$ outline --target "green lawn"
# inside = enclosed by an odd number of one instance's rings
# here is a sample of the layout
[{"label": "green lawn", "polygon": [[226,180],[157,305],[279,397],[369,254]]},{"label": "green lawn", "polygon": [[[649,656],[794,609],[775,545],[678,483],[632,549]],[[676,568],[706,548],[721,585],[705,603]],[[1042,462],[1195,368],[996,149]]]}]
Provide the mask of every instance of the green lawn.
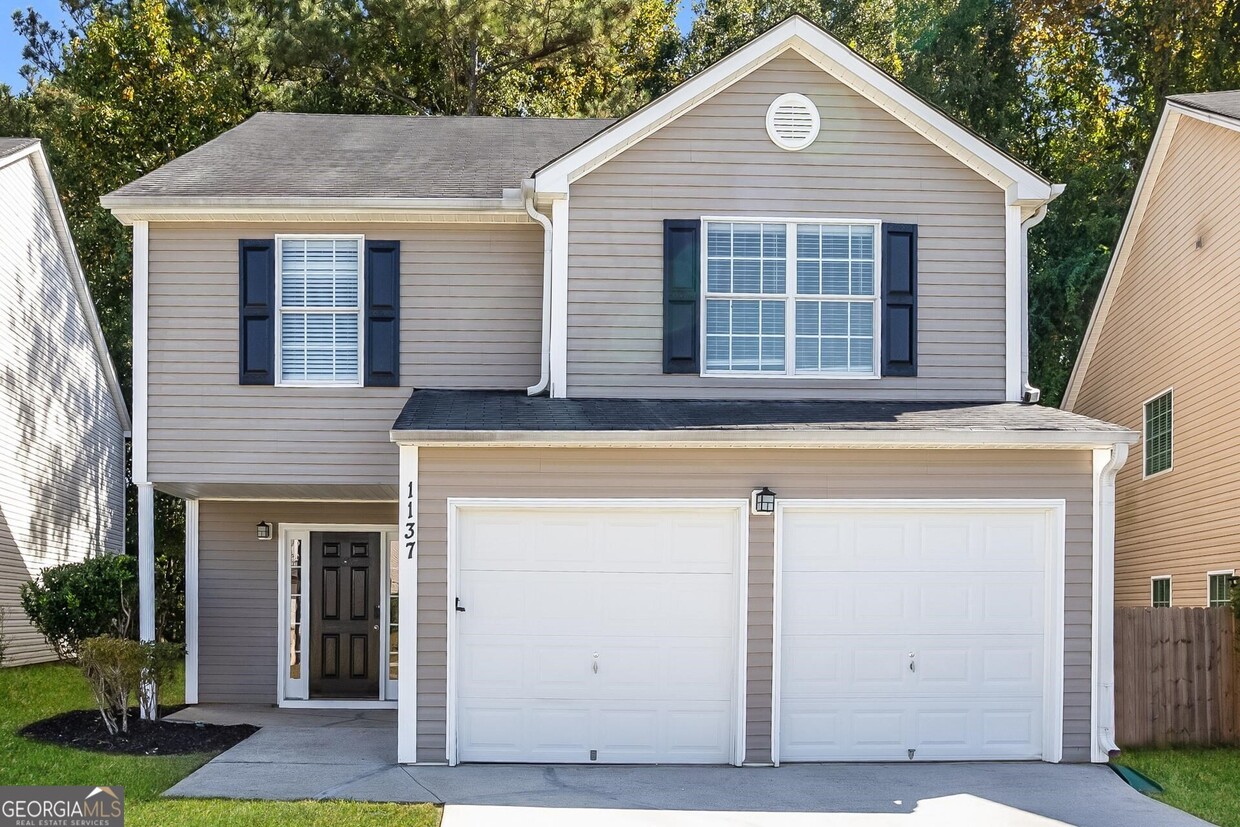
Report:
[{"label": "green lawn", "polygon": [[[52,664],[0,669],[0,777],[0,785],[120,785],[126,789],[126,824],[135,827],[214,827],[225,824],[241,827],[285,827],[292,824],[314,827],[367,827],[371,826],[434,827],[439,823],[439,809],[431,805],[372,804],[342,801],[311,801],[289,802],[160,799],[159,794],[211,758],[211,754],[158,757],[113,756],[33,742],[16,734],[24,725],[67,710],[93,707],[90,691],[76,667]],[[183,691],[179,685],[168,687],[160,701],[169,704],[181,703]]]},{"label": "green lawn", "polygon": [[1222,827],[1240,827],[1240,748],[1185,748],[1181,749],[1145,749],[1123,750],[1117,762],[1136,769],[1159,783],[1166,791],[1156,798]]}]

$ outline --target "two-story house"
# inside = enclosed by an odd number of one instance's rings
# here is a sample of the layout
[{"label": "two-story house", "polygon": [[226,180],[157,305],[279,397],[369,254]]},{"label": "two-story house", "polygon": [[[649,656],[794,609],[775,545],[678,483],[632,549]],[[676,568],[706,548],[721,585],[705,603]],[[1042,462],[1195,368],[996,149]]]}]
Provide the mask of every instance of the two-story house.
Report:
[{"label": "two-story house", "polygon": [[1143,433],[1138,458],[1118,476],[1116,526],[1116,599],[1121,606],[1229,606],[1234,579],[1240,567],[1240,510],[1235,505],[1240,486],[1240,445],[1231,426],[1240,412],[1240,377],[1233,362],[1237,327],[1240,322],[1240,230],[1233,218],[1234,186],[1240,185],[1240,90],[1174,96],[1168,99],[1065,395],[1064,409],[1121,423]]},{"label": "two-story house", "polygon": [[621,121],[262,115],[103,199],[135,233],[135,471],[148,521],[152,487],[189,501],[189,700],[275,703],[284,706],[397,706],[400,762],[759,763],[830,760],[991,759],[1104,760],[1111,745],[1111,484],[1135,433],[1033,403],[1025,372],[1025,237],[1060,189],[962,127],[804,19],[793,18]]},{"label": "two-story house", "polygon": [[4,614],[1,632],[7,642],[3,665],[18,665],[55,659],[56,655],[26,616],[21,605],[21,587],[49,567],[125,550],[125,440],[130,427],[128,411],[41,142],[31,138],[0,138],[0,609]]}]

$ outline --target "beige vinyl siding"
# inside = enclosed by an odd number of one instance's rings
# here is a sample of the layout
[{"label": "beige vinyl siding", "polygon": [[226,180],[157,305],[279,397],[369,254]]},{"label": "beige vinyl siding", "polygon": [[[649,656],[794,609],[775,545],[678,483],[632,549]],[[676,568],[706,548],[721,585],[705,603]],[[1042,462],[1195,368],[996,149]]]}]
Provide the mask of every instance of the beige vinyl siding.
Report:
[{"label": "beige vinyl siding", "polygon": [[[281,627],[278,599],[280,523],[360,525],[396,525],[396,503],[338,503],[238,502],[202,500],[199,509],[199,698],[202,703],[219,702],[273,704],[277,702],[277,658]],[[261,541],[256,538],[256,524],[264,520],[273,524],[273,540]]]},{"label": "beige vinyl siding", "polygon": [[0,606],[6,611],[5,633],[9,643],[6,666],[49,660],[54,656],[26,617],[20,603],[20,586],[47,566],[82,560],[89,555],[124,551],[124,445],[123,428],[66,261],[31,161],[22,159],[0,168],[0,581]]},{"label": "beige vinyl siding", "polygon": [[1079,393],[1074,411],[1143,431],[1143,402],[1173,387],[1173,469],[1143,480],[1143,445],[1135,446],[1117,481],[1116,536],[1116,605],[1149,606],[1151,576],[1173,576],[1173,605],[1205,606],[1208,571],[1240,568],[1240,444],[1235,427],[1240,414],[1240,282],[1237,278],[1240,244],[1240,133],[1184,116],[1177,127]]},{"label": "beige vinyl siding", "polygon": [[[156,482],[371,485],[393,483],[397,473],[397,449],[388,440],[388,431],[413,388],[522,389],[538,380],[541,337],[542,229],[531,224],[155,224],[150,227],[150,294],[149,477]],[[238,385],[238,240],[245,238],[271,238],[277,233],[356,233],[371,239],[401,241],[401,388],[306,388]]]},{"label": "beige vinyl siding", "polygon": [[[570,187],[567,384],[569,396],[803,398],[807,397],[972,400],[1004,399],[1005,312],[1004,193],[992,184],[800,56],[787,52],[578,180]],[[870,219],[919,225],[918,377],[874,380],[752,379],[662,374],[663,219],[703,216]],[[817,104],[823,122],[820,136],[811,147],[794,153],[776,148],[765,131],[765,115],[770,102],[784,92],[802,92]]]},{"label": "beige vinyl siding", "polygon": [[[447,499],[451,497],[606,498],[748,498],[750,491],[768,484],[783,498],[1042,498],[1067,500],[1064,760],[1087,761],[1090,755],[1090,671],[1092,574],[1092,457],[1087,451],[878,451],[743,449],[424,449],[419,450],[418,717],[418,761],[445,760],[446,691],[446,633]],[[771,726],[774,520],[769,517],[750,517],[749,544],[746,761],[763,762],[770,760]]]}]

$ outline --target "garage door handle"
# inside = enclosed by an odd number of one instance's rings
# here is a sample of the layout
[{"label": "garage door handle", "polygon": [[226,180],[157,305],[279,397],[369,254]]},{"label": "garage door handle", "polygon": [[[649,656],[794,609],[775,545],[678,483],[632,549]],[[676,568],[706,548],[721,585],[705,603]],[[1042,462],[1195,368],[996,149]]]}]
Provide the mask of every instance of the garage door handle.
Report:
[{"label": "garage door handle", "polygon": [[461,601],[458,596],[455,600],[455,610],[458,612],[464,612],[467,610],[461,605]]},{"label": "garage door handle", "polygon": [[910,671],[915,672],[915,653],[910,652],[908,656],[910,661],[909,666]]}]

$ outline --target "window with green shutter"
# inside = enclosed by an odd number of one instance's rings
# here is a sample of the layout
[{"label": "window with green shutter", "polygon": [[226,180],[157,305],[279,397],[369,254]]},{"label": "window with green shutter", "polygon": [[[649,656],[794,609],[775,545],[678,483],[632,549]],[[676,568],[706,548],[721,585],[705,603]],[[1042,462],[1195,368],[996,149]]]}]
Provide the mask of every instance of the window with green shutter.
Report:
[{"label": "window with green shutter", "polygon": [[1231,598],[1231,581],[1235,573],[1231,571],[1212,573],[1208,574],[1208,603],[1209,607],[1229,606]]},{"label": "window with green shutter", "polygon": [[1173,394],[1170,390],[1144,404],[1144,438],[1143,442],[1144,476],[1149,477],[1167,471],[1172,467],[1173,451]]},{"label": "window with green shutter", "polygon": [[1156,608],[1161,607],[1171,607],[1171,598],[1172,580],[1170,576],[1163,576],[1151,578],[1151,605]]}]

